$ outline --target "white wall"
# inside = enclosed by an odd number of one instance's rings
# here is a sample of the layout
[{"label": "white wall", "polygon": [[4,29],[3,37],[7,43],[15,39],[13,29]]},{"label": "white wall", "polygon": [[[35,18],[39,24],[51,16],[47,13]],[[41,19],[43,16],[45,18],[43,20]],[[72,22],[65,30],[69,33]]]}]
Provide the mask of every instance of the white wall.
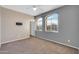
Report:
[{"label": "white wall", "polygon": [[[28,38],[30,37],[30,21],[33,17],[32,16],[28,16],[28,15],[17,12],[7,9],[3,8],[2,9],[1,13],[2,11],[2,18],[1,16],[2,20],[2,26],[1,24],[2,28],[1,26],[2,32],[1,31],[2,35],[2,39],[1,42],[2,44],[5,43],[18,40]],[[21,22],[24,24],[22,26],[18,26],[17,27],[16,22]]]}]

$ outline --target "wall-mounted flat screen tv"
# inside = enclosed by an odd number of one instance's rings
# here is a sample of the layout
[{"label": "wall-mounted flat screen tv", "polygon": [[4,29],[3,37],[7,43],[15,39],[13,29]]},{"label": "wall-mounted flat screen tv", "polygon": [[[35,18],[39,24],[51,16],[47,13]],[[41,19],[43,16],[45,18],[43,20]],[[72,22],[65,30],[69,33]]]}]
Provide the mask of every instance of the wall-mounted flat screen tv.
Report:
[{"label": "wall-mounted flat screen tv", "polygon": [[24,24],[20,22],[16,22],[16,25],[22,25]]}]

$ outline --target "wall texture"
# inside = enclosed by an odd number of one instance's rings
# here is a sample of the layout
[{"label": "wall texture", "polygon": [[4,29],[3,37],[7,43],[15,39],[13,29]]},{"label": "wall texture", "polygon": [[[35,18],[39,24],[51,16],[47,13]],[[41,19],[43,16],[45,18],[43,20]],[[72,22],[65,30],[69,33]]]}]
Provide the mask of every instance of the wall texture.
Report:
[{"label": "wall texture", "polygon": [[[46,39],[51,41],[55,41],[60,43],[66,45],[74,47],[79,48],[79,6],[75,6],[74,5],[70,6],[64,6],[62,7],[47,13],[40,15],[41,16],[44,18],[44,16],[51,13],[55,13],[55,12],[59,14],[59,21],[58,19],[59,23],[59,33],[49,32],[45,32],[44,29],[46,27],[43,26],[43,31],[36,31],[36,36],[40,38]],[[43,25],[45,24],[45,19],[43,19]],[[68,42],[69,41],[71,42]]]},{"label": "wall texture", "polygon": [[[1,20],[1,24],[2,22],[1,26],[2,32],[1,30],[2,36],[2,38],[1,43],[5,43],[18,40],[26,38],[29,38],[30,34],[30,20],[34,17],[28,16],[28,15],[17,12],[7,9],[0,7],[1,9],[1,15],[2,13],[1,17],[2,15]],[[16,22],[21,22],[24,24],[22,26],[18,26],[17,27]]]},{"label": "wall texture", "polygon": [[1,7],[0,9],[0,47],[1,45]]}]

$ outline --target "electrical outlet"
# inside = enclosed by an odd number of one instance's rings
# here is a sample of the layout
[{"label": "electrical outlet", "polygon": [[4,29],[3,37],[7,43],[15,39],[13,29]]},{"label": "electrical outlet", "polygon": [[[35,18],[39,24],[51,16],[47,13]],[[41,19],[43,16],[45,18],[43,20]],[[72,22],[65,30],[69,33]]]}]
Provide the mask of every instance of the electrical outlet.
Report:
[{"label": "electrical outlet", "polygon": [[65,43],[70,43],[72,41],[70,40],[65,40]]},{"label": "electrical outlet", "polygon": [[72,41],[68,40],[66,41],[69,43]]}]

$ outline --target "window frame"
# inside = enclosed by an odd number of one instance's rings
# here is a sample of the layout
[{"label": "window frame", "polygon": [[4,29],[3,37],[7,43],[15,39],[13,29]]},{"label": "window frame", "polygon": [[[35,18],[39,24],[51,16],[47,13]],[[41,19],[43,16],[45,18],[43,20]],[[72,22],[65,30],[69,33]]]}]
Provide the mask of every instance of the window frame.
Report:
[{"label": "window frame", "polygon": [[[46,16],[45,19],[45,31],[47,32],[51,32],[58,33],[59,31],[59,14],[57,13],[53,13],[51,14]],[[47,28],[47,19],[48,21],[47,17],[49,17],[53,15],[53,14],[57,14],[58,16],[58,20],[57,31],[56,30],[48,31]],[[51,28],[52,30],[52,25]]]},{"label": "window frame", "polygon": [[36,31],[43,31],[43,29],[39,30],[37,29],[38,25],[38,20],[41,18],[42,18],[42,24],[41,28],[43,25],[43,18],[41,17],[38,17],[36,21]]}]

